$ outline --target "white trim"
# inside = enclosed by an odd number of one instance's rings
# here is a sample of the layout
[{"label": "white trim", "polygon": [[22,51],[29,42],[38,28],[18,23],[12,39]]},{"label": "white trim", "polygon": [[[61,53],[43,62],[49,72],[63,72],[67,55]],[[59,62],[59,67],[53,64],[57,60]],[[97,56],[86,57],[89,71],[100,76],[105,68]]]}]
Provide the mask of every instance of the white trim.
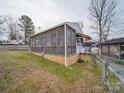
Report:
[{"label": "white trim", "polygon": [[67,40],[66,31],[67,33],[66,29],[67,31],[66,26],[66,22],[64,25],[64,31],[65,35],[64,33],[65,39],[65,56],[64,60],[65,62],[65,66],[69,66],[67,64],[67,42],[66,38]]}]

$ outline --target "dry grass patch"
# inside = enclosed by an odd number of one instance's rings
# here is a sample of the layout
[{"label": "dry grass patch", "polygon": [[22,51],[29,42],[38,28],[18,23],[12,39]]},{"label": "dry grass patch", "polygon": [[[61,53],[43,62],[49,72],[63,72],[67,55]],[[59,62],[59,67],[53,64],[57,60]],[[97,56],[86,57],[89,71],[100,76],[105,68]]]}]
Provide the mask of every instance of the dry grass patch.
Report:
[{"label": "dry grass patch", "polygon": [[6,51],[5,51],[1,52],[0,53],[0,93],[104,93],[103,87],[101,81],[101,70],[99,66],[94,67],[90,58],[91,57],[86,57],[84,63],[77,63],[72,65],[68,68],[64,67],[66,66],[61,65],[51,62],[50,61],[37,56],[35,56],[27,52]]}]

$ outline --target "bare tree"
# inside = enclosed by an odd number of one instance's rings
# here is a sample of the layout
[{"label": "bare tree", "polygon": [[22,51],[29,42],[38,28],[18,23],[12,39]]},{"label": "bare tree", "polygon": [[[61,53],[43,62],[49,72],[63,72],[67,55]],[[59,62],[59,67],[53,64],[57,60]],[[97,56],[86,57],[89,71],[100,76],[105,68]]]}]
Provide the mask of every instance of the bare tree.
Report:
[{"label": "bare tree", "polygon": [[3,16],[0,16],[0,24],[1,26],[4,22],[4,20]]},{"label": "bare tree", "polygon": [[7,25],[10,31],[10,35],[9,35],[11,40],[16,40],[18,38],[16,37],[19,29],[18,28],[17,22],[16,18],[12,18],[11,16],[4,16],[4,21]]},{"label": "bare tree", "polygon": [[0,15],[0,26],[3,22]]},{"label": "bare tree", "polygon": [[117,14],[116,10],[117,2],[114,0],[92,0],[91,3],[91,4],[89,8],[90,13],[92,22],[93,22],[92,27],[96,31],[98,35],[100,40],[99,40],[101,44],[102,41],[106,41],[108,37],[109,33],[112,29],[115,24],[116,18],[117,20],[117,15],[115,14]]},{"label": "bare tree", "polygon": [[80,22],[77,22],[79,27],[82,32],[83,32],[83,28],[84,26],[83,21],[78,21]]}]

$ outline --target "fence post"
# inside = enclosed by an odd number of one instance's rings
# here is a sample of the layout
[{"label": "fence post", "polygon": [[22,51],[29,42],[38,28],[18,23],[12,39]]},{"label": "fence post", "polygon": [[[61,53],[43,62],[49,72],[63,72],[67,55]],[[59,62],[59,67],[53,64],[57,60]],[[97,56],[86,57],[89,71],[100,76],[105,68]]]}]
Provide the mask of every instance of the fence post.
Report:
[{"label": "fence post", "polygon": [[109,61],[108,57],[106,58],[104,58],[104,62],[105,60],[103,67],[104,68],[103,71],[103,78],[104,86],[109,89],[109,92],[112,93],[113,93],[113,92],[112,88],[108,79],[109,71],[109,67],[108,69],[109,65]]}]

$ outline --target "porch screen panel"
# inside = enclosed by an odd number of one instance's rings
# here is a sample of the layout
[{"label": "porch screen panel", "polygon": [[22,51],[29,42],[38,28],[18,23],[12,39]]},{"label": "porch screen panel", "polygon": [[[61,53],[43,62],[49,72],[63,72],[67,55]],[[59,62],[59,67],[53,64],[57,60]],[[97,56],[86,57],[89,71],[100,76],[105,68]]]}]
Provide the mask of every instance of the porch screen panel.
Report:
[{"label": "porch screen panel", "polygon": [[36,52],[40,52],[40,42],[41,44],[40,38],[37,37],[35,43],[36,41],[36,45],[35,50]]},{"label": "porch screen panel", "polygon": [[69,26],[67,26],[67,54],[68,56],[76,53],[76,31],[72,28]]},{"label": "porch screen panel", "polygon": [[45,52],[47,54],[63,55],[64,55],[65,48],[64,50],[65,47],[64,46],[65,42],[64,44],[64,25],[59,27],[58,27],[54,29],[52,29],[43,33],[41,33],[41,34],[34,37],[33,36],[31,43],[32,41],[32,45],[30,46],[32,46],[32,50],[35,52]]},{"label": "porch screen panel", "polygon": [[61,27],[55,30],[57,30],[57,54],[60,55],[64,55],[65,51],[64,53],[65,49],[64,44],[64,27]]},{"label": "porch screen panel", "polygon": [[51,54],[57,54],[57,47],[56,49],[57,41],[56,43],[57,37],[56,30],[55,29],[51,31]]},{"label": "porch screen panel", "polygon": [[58,45],[63,46],[64,46],[64,30],[65,29],[61,28],[57,30],[58,36]]},{"label": "porch screen panel", "polygon": [[36,48],[35,41],[35,37],[33,37],[32,42],[32,49],[34,53],[35,51],[35,46]]},{"label": "porch screen panel", "polygon": [[45,46],[46,48],[45,41],[45,34],[44,33],[40,35],[41,48],[40,52],[41,50],[41,52],[45,52]]},{"label": "porch screen panel", "polygon": [[32,38],[30,38],[30,48],[32,52]]},{"label": "porch screen panel", "polygon": [[46,33],[46,44],[45,53],[51,54],[51,32],[50,31]]},{"label": "porch screen panel", "polygon": [[74,29],[72,32],[72,54],[76,53],[76,33]]}]

